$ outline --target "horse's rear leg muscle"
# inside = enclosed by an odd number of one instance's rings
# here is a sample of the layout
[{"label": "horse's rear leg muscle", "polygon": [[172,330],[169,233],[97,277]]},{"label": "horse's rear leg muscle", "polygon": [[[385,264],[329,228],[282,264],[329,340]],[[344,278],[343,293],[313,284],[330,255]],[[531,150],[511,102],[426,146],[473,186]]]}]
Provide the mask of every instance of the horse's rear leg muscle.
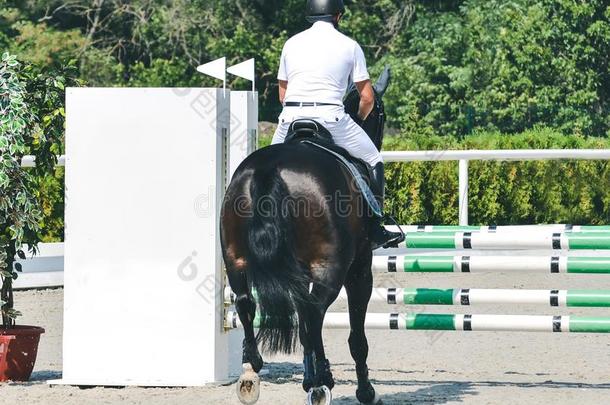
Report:
[{"label": "horse's rear leg muscle", "polygon": [[349,342],[350,352],[356,364],[356,370],[358,381],[358,386],[356,394],[357,398],[361,403],[368,404],[377,404],[376,393],[369,379],[369,372],[367,362],[369,348],[365,332],[365,322],[366,314],[372,290],[373,280],[370,266],[371,262],[371,254],[370,249],[366,254],[362,254],[352,266],[345,283],[348,299],[351,333],[350,331]]}]

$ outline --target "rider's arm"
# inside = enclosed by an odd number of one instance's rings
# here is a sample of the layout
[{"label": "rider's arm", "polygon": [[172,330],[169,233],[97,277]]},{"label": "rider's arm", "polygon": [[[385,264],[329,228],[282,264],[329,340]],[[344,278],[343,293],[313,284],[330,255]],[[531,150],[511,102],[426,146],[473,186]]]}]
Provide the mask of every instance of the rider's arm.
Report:
[{"label": "rider's arm", "polygon": [[369,115],[373,109],[375,100],[374,95],[374,91],[370,80],[366,80],[364,81],[355,83],[356,86],[360,95],[360,103],[359,107],[358,118],[364,121]]},{"label": "rider's arm", "polygon": [[284,102],[286,92],[288,84],[288,81],[283,80],[279,80],[279,99],[281,104],[285,103]]},{"label": "rider's arm", "polygon": [[366,64],[366,59],[362,48],[355,42],[354,51],[354,62],[351,74],[352,79],[356,86],[360,95],[360,102],[358,114],[358,118],[364,121],[369,115],[373,109],[375,100],[373,87],[372,87]]}]

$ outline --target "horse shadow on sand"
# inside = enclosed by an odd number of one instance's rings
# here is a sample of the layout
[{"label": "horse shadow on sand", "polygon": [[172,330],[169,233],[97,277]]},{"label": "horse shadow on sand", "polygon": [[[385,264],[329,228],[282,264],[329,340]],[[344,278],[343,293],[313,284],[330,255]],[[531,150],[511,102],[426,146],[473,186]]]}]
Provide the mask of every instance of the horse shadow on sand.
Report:
[{"label": "horse shadow on sand", "polygon": [[[412,403],[432,403],[439,404],[456,401],[462,401],[468,396],[477,395],[471,383],[465,382],[450,382],[448,383],[436,381],[414,391],[388,394],[379,394],[385,405]],[[287,362],[267,363],[264,368],[268,370],[268,374],[261,376],[261,380],[274,384],[296,384],[300,385],[302,381],[302,365],[300,364]],[[401,380],[372,380],[373,385],[406,386],[411,386],[420,385],[420,382],[413,382]],[[356,400],[354,396],[335,397],[332,404],[354,404]],[[357,384],[357,380],[335,378],[336,386],[343,385],[354,386],[354,391]]]},{"label": "horse shadow on sand", "polygon": [[[409,379],[408,374],[418,373],[418,371],[404,371],[392,369],[371,369],[371,374],[386,372],[405,374],[405,379],[371,379],[371,383],[375,386],[384,387],[386,392],[389,387],[415,388],[407,392],[398,392],[387,394],[379,393],[384,405],[429,403],[440,404],[467,401],[469,397],[479,395],[478,389],[486,387],[493,388],[510,387],[522,389],[532,388],[561,389],[574,389],[603,390],[610,393],[610,383],[588,383],[550,380],[536,382],[502,381],[481,380],[477,381],[433,380]],[[286,362],[265,364],[269,374],[260,377],[265,381],[274,384],[302,384],[302,364]],[[356,403],[355,395],[333,398],[333,404],[352,404]],[[356,387],[357,383],[355,379],[336,379],[336,386],[345,385]],[[505,376],[528,374],[506,371]],[[447,371],[437,369],[434,373],[442,374]],[[338,364],[334,366],[349,366],[346,364]],[[540,374],[533,374],[532,377],[540,377]],[[345,368],[348,373],[354,369]]]}]

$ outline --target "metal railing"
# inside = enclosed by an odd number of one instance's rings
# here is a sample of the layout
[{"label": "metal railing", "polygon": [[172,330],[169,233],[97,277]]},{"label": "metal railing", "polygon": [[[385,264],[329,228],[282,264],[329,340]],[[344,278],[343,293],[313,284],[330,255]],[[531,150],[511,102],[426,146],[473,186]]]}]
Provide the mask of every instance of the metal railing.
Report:
[{"label": "metal railing", "polygon": [[550,160],[566,159],[577,160],[610,160],[610,149],[544,149],[542,150],[449,150],[427,151],[388,151],[382,153],[385,162],[441,161],[459,161],[459,225],[468,225],[468,215],[469,211],[468,200],[468,188],[469,178],[468,169],[470,160],[503,161]]}]

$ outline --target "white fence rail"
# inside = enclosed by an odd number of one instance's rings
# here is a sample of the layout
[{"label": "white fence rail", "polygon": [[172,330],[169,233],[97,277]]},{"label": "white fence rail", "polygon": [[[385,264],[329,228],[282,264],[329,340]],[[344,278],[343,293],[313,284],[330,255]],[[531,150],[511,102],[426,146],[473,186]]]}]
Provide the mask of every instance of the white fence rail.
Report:
[{"label": "white fence rail", "polygon": [[432,161],[478,160],[495,160],[504,161],[511,160],[515,161],[528,160],[578,159],[591,160],[610,160],[610,149],[535,149],[531,150],[443,150],[421,151],[387,151],[382,153],[386,161],[391,162]]},{"label": "white fence rail", "polygon": [[23,271],[14,282],[14,287],[17,289],[36,288],[63,287],[64,253],[64,243],[41,243],[38,245],[39,251],[37,256],[33,257],[28,253],[26,253],[27,259],[17,261],[22,265]]},{"label": "white fence rail", "polygon": [[[30,155],[29,155],[22,157],[22,164],[21,162],[22,167],[34,167],[35,165],[35,157]],[[65,155],[60,155],[62,156],[58,156],[58,159],[57,166],[65,166]]]}]

